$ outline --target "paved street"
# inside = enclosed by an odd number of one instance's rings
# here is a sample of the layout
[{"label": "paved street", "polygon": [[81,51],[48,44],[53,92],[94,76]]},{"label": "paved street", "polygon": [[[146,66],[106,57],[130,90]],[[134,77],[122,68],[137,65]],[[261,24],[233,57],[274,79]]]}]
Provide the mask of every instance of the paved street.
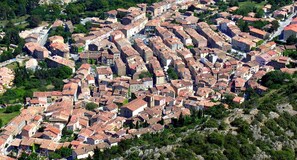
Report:
[{"label": "paved street", "polygon": [[269,40],[269,41],[278,36],[281,35],[282,32],[287,25],[289,25],[293,18],[297,13],[296,11],[295,13],[291,14],[285,21],[281,21],[279,22],[280,26],[276,32],[274,32]]}]

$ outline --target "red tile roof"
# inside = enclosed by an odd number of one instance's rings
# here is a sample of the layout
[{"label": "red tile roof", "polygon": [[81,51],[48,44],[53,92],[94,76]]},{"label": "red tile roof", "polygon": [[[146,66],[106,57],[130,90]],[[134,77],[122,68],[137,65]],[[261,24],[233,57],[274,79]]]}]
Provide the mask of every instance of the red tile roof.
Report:
[{"label": "red tile roof", "polygon": [[291,30],[295,32],[297,32],[297,24],[292,24],[287,26],[283,29],[286,31]]}]

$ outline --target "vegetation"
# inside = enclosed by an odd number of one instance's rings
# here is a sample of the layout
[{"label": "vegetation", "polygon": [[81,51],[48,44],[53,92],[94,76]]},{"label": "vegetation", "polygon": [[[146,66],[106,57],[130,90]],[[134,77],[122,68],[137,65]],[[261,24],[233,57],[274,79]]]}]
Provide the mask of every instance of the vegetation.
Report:
[{"label": "vegetation", "polygon": [[[271,88],[269,92],[263,95],[258,95],[255,91],[248,89],[247,92],[249,99],[240,106],[231,106],[231,108],[243,108],[248,110],[244,113],[248,115],[251,109],[257,108],[259,111],[255,116],[253,121],[249,122],[242,118],[235,118],[230,124],[226,124],[224,120],[230,116],[232,109],[228,112],[222,105],[217,106],[207,109],[204,113],[201,111],[192,111],[191,117],[185,117],[181,116],[178,120],[173,120],[173,124],[160,133],[154,134],[146,134],[138,138],[131,140],[127,140],[120,142],[118,146],[113,147],[102,152],[97,149],[95,151],[94,159],[110,159],[123,156],[122,157],[126,159],[154,159],[156,155],[158,159],[168,158],[171,159],[195,159],[199,154],[205,159],[250,159],[263,153],[259,152],[258,148],[272,159],[296,159],[295,151],[290,144],[290,139],[296,139],[297,135],[297,117],[286,112],[280,113],[275,105],[285,103],[290,103],[296,112],[297,85],[295,76],[286,77],[287,75],[279,73],[279,71],[269,72],[261,81],[264,82],[268,79],[279,85],[277,89]],[[140,156],[139,153],[149,149],[153,149],[157,148],[161,151],[159,155],[154,153]],[[252,124],[261,128],[261,133],[262,138],[257,138],[252,131]],[[284,142],[281,149],[276,150],[273,146],[276,141]],[[272,111],[279,114],[279,118],[268,118],[269,112]],[[171,150],[166,152],[159,147],[173,146]],[[291,79],[285,83],[275,77],[285,77],[282,79]],[[227,95],[227,99],[223,100],[231,105],[230,100],[233,97]],[[284,132],[289,130],[293,132],[293,137],[290,137]],[[235,130],[238,134],[232,134]],[[233,128],[231,133],[230,127]],[[264,125],[257,125],[260,123]]]},{"label": "vegetation", "polygon": [[268,24],[270,23],[268,21],[264,21],[260,20],[261,21],[257,21],[250,24],[252,26],[256,28],[261,29]]},{"label": "vegetation", "polygon": [[91,22],[86,22],[86,24],[85,25],[79,24],[75,25],[74,33],[86,33],[87,34],[92,26]]},{"label": "vegetation", "polygon": [[237,23],[238,26],[242,32],[249,32],[249,25],[247,21],[243,21],[241,18]]},{"label": "vegetation", "polygon": [[264,43],[264,40],[261,40],[257,42],[256,45],[257,46],[259,46]]},{"label": "vegetation", "polygon": [[58,35],[63,37],[65,42],[67,42],[70,37],[71,37],[71,33],[70,32],[65,30],[64,27],[60,26],[55,29],[50,31],[49,37]]},{"label": "vegetation", "polygon": [[286,41],[287,44],[289,45],[293,45],[297,43],[297,38],[295,36],[291,35],[291,37],[290,35]]},{"label": "vegetation", "polygon": [[68,130],[67,127],[64,127],[62,131],[62,136],[60,142],[70,142],[74,140],[77,136],[74,134],[72,130]]},{"label": "vegetation", "polygon": [[259,18],[263,16],[264,14],[264,13],[261,7],[263,5],[262,3],[259,5],[257,5],[257,3],[249,1],[245,1],[244,3],[240,3],[239,5],[239,9],[235,11],[235,14],[244,15],[242,16],[247,16],[249,12],[250,13],[251,12],[255,12],[258,17],[259,15]]},{"label": "vegetation", "polygon": [[268,0],[267,2],[272,5],[272,8],[270,9],[274,10],[278,9],[278,8],[292,3],[292,1],[288,0]]},{"label": "vegetation", "polygon": [[34,28],[34,27],[38,27],[39,23],[40,25],[42,21],[42,19],[40,15],[33,15],[28,18],[29,27]]},{"label": "vegetation", "polygon": [[6,109],[0,109],[0,122],[1,126],[5,125],[6,124],[10,121],[15,117],[18,115],[19,115],[20,112],[18,111],[10,113],[5,113]]},{"label": "vegetation", "polygon": [[56,159],[67,158],[71,156],[72,154],[72,149],[65,147],[60,148],[59,150],[57,150],[54,152],[49,153],[49,159]]},{"label": "vegetation", "polygon": [[0,3],[1,8],[0,11],[0,20],[6,20],[11,19],[28,14],[33,10],[38,7],[38,0],[2,0]]},{"label": "vegetation", "polygon": [[290,75],[286,73],[284,73],[280,71],[273,71],[268,73],[262,77],[261,82],[264,86],[275,89],[280,87],[280,86],[285,84],[291,81],[292,79],[291,75]]},{"label": "vegetation", "polygon": [[279,22],[276,20],[274,20],[271,22],[272,26],[272,30],[271,31],[267,30],[270,32],[275,31],[279,28]]},{"label": "vegetation", "polygon": [[178,75],[176,71],[175,71],[173,67],[169,67],[169,69],[167,71],[169,78],[174,80],[177,79],[178,79]]},{"label": "vegetation", "polygon": [[22,160],[39,160],[40,159],[40,155],[39,157],[38,154],[34,152],[30,154],[26,154],[25,152],[22,152],[21,156],[17,159]]},{"label": "vegetation", "polygon": [[[200,124],[204,122],[205,122],[206,118],[198,116],[198,112],[193,112],[192,116],[183,117],[182,120],[177,120],[177,125],[175,126],[173,125],[166,129],[162,132],[154,134],[145,134],[139,138],[125,140],[120,142],[118,146],[111,147],[111,149],[104,150],[104,152],[102,152],[97,149],[95,149],[95,153],[93,159],[111,159],[124,155],[124,151],[134,146],[138,146],[140,145],[144,147],[142,148],[149,148],[160,147],[173,144],[176,142],[177,138],[181,136],[182,131],[193,128],[196,124]],[[137,153],[133,153],[124,158],[129,159],[138,159],[138,155]],[[180,157],[184,156],[183,151],[181,151],[180,155]]]},{"label": "vegetation", "polygon": [[153,76],[150,72],[146,71],[148,72],[142,72],[139,76],[140,79],[145,78],[151,78]]},{"label": "vegetation", "polygon": [[284,56],[287,56],[295,60],[297,60],[297,51],[295,50],[285,50],[283,53]]},{"label": "vegetation", "polygon": [[[265,28],[265,26],[269,24],[269,22],[267,21],[261,21],[263,20],[252,22],[254,23],[248,23],[247,21],[243,21],[241,18],[240,20],[238,20],[237,24],[241,31],[244,32],[249,32],[249,26],[251,26],[261,30]],[[275,20],[271,22],[272,26],[272,27],[266,29],[267,32],[272,32],[277,30],[279,26],[279,25],[278,21]]]},{"label": "vegetation", "polygon": [[[68,67],[65,66],[56,68],[48,68],[46,64],[47,63],[41,62],[40,67],[34,72],[31,71],[22,66],[19,66],[19,68],[15,69],[15,76],[14,83],[16,87],[16,88],[9,89],[1,96],[0,97],[0,104],[11,103],[24,102],[25,97],[31,97],[34,90],[35,91],[60,90],[61,90],[64,84],[62,80],[68,78],[72,75],[72,70]],[[53,86],[53,88],[52,88],[48,86]]]},{"label": "vegetation", "polygon": [[93,110],[99,107],[99,105],[95,103],[91,102],[89,103],[87,103],[86,108],[88,110]]},{"label": "vegetation", "polygon": [[[17,27],[13,24],[10,21],[5,27],[3,30],[5,32],[5,36],[3,38],[0,42],[0,46],[2,47],[6,47],[7,49],[7,51],[4,51],[0,56],[0,62],[3,62],[10,59],[14,58],[21,53],[22,49],[24,45],[24,41],[21,37],[20,39],[19,32],[20,32],[18,27]],[[11,48],[10,45],[13,44],[17,46],[15,48]]]},{"label": "vegetation", "polygon": [[22,107],[21,105],[15,105],[11,106],[7,106],[4,112],[4,113],[8,113],[19,112]]},{"label": "vegetation", "polygon": [[115,9],[122,8],[128,8],[132,6],[136,6],[137,3],[146,3],[150,4],[154,2],[156,2],[159,0],[124,0],[126,1],[120,0],[108,0],[110,1],[102,0],[78,0],[77,2],[67,5],[65,9],[65,13],[68,15],[63,18],[71,20],[74,24],[79,24],[81,16],[82,17],[91,16],[95,16],[103,18],[105,18],[104,12]]}]

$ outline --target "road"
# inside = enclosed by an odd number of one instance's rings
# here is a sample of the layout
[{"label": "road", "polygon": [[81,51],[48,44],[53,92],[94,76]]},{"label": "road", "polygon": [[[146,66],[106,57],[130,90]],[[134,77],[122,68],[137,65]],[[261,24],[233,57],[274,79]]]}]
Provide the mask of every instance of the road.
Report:
[{"label": "road", "polygon": [[270,41],[274,38],[280,35],[281,35],[282,32],[286,26],[290,24],[293,18],[297,13],[297,12],[296,12],[292,14],[284,21],[280,21],[279,24],[280,26],[277,31],[273,33],[268,41]]}]

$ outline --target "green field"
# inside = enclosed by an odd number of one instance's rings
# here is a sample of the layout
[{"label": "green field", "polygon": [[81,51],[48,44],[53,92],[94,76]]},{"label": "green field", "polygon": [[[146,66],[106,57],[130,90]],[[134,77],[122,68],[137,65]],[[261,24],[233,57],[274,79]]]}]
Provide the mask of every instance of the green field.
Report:
[{"label": "green field", "polygon": [[21,112],[6,113],[4,113],[5,109],[0,109],[0,118],[2,119],[3,123],[4,126],[6,124],[15,117],[19,115],[20,113]]},{"label": "green field", "polygon": [[18,66],[17,62],[13,62],[13,63],[7,65],[6,67],[12,70],[16,69]]},{"label": "green field", "polygon": [[239,7],[250,5],[254,5],[258,8],[262,8],[266,3],[265,1],[260,2],[262,3],[257,3],[253,1],[246,1],[242,2],[237,2],[239,3]]}]

